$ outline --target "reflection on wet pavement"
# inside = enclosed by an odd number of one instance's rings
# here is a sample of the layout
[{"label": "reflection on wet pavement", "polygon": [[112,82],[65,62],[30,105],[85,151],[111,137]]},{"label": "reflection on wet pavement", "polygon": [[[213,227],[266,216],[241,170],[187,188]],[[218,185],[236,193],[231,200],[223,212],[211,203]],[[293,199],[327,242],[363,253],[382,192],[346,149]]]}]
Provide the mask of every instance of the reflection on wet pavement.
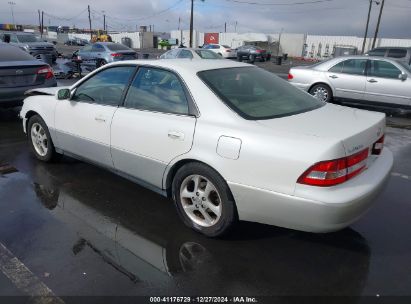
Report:
[{"label": "reflection on wet pavement", "polygon": [[[387,187],[377,200],[375,207],[361,220],[348,229],[333,234],[311,234],[252,223],[241,223],[234,234],[224,239],[208,239],[188,229],[180,222],[172,202],[152,192],[96,167],[66,157],[59,163],[46,164],[36,161],[31,155],[22,135],[3,137],[5,130],[0,128],[0,157],[19,171],[0,177],[0,240],[58,295],[203,295],[340,295],[411,294],[410,260],[411,244],[405,241],[411,239],[411,231],[407,228],[410,216],[409,199],[411,193],[409,181],[393,175]],[[409,158],[411,146],[411,131],[389,128],[387,134],[387,143],[396,153],[396,171],[410,175]],[[10,122],[11,133],[17,133],[18,123]]]}]

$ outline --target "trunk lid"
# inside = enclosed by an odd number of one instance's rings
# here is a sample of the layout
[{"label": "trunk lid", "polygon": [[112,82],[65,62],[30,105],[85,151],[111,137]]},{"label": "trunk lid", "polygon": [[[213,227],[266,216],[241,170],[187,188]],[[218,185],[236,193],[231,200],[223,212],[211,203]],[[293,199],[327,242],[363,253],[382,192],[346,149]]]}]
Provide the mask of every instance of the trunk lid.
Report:
[{"label": "trunk lid", "polygon": [[304,135],[322,138],[338,140],[342,142],[346,155],[335,155],[336,158],[352,155],[368,147],[370,148],[385,132],[385,114],[381,113],[362,110],[329,104],[321,108],[308,112],[287,117],[268,120],[259,121],[260,124],[277,131],[282,131],[286,133],[304,134]]},{"label": "trunk lid", "polygon": [[31,61],[22,61],[4,62],[0,62],[0,88],[15,87],[30,86],[43,84],[45,80],[44,77],[38,77],[37,70],[41,67],[43,67],[47,65],[37,60]]}]

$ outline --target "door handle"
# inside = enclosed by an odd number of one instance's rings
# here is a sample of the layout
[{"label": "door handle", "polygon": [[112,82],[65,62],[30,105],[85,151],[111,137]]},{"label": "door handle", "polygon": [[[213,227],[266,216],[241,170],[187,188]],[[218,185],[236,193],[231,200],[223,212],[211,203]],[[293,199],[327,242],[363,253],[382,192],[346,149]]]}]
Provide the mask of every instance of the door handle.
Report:
[{"label": "door handle", "polygon": [[368,79],[368,82],[373,83],[379,82],[378,81],[374,79],[370,79],[369,81]]},{"label": "door handle", "polygon": [[105,122],[106,120],[104,117],[98,116],[96,118],[95,116],[95,121],[101,122]]},{"label": "door handle", "polygon": [[176,131],[169,131],[168,133],[168,137],[172,139],[177,139],[183,141],[185,137],[184,133]]},{"label": "door handle", "polygon": [[333,79],[337,79],[339,77],[335,75],[330,75],[329,77]]}]

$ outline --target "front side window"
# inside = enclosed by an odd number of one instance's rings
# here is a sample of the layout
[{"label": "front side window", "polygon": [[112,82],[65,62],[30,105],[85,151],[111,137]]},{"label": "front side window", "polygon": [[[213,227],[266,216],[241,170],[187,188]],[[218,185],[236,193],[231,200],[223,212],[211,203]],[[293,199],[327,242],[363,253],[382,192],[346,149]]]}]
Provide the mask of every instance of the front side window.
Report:
[{"label": "front side window", "polygon": [[385,61],[379,60],[372,60],[371,63],[368,75],[371,77],[392,78],[398,79],[401,72],[397,67],[390,63]]},{"label": "front side window", "polygon": [[245,119],[256,120],[284,117],[306,112],[322,107],[325,103],[321,102],[312,96],[298,89],[269,72],[256,67],[242,67],[240,68],[229,68],[210,70],[199,72],[198,75],[223,102]]},{"label": "front side window", "polygon": [[92,51],[95,52],[104,52],[105,50],[103,46],[98,44],[94,44],[92,47]]},{"label": "front side window", "polygon": [[90,52],[92,48],[92,45],[88,45],[84,47],[80,50],[83,52]]},{"label": "front side window", "polygon": [[367,61],[367,59],[349,59],[341,62],[329,69],[329,72],[337,73],[341,73],[355,75],[364,75]]},{"label": "front side window", "polygon": [[405,49],[389,49],[388,55],[387,55],[388,57],[397,58],[402,58],[406,57],[407,53],[407,50]]},{"label": "front side window", "polygon": [[178,56],[178,58],[185,58],[192,59],[193,57],[192,53],[190,52],[192,51],[185,50],[181,50],[181,51]]},{"label": "front side window", "polygon": [[136,67],[126,66],[109,68],[108,68],[100,72],[83,82],[76,90],[71,100],[85,102],[107,105],[114,106],[118,106],[121,102],[121,100],[124,90],[128,84],[131,77]]},{"label": "front side window", "polygon": [[189,112],[188,103],[182,83],[174,73],[160,69],[145,67],[141,67],[129,89],[125,100],[124,107],[159,112],[181,114],[188,114]]}]

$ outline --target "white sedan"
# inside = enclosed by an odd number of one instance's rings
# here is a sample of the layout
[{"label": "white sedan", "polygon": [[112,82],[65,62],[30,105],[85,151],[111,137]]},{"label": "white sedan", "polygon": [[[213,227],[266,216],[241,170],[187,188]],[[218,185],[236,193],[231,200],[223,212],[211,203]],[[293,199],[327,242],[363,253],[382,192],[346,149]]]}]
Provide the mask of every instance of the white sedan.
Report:
[{"label": "white sedan", "polygon": [[194,61],[165,59],[153,61],[127,61],[110,64],[98,69],[69,88],[54,88],[32,91],[25,101],[20,114],[33,152],[39,160],[50,161],[61,153],[98,165],[143,185],[173,199],[179,214],[186,225],[208,236],[219,236],[230,230],[239,219],[313,232],[329,232],[348,226],[366,212],[385,183],[393,164],[393,154],[384,146],[385,114],[349,108],[322,102],[266,71],[248,64],[221,60],[202,60]]}]

